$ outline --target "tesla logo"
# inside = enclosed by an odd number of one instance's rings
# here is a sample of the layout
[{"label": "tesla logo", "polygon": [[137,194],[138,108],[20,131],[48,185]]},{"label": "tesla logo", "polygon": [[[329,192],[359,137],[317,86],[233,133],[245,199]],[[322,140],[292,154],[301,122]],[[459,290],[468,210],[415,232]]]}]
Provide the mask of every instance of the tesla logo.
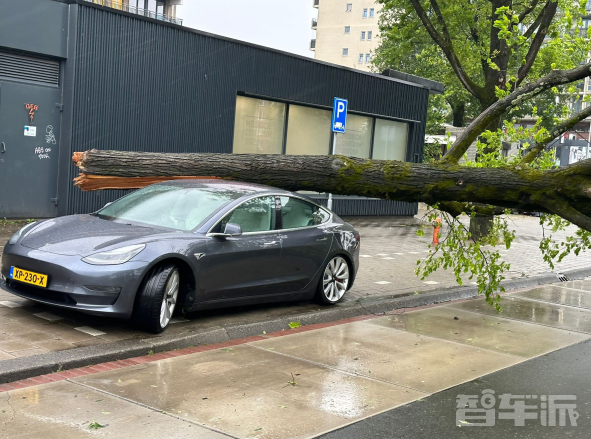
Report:
[{"label": "tesla logo", "polygon": [[28,112],[29,116],[31,122],[33,122],[35,112],[37,111],[39,107],[35,104],[28,103],[24,105],[26,106],[25,107]]}]

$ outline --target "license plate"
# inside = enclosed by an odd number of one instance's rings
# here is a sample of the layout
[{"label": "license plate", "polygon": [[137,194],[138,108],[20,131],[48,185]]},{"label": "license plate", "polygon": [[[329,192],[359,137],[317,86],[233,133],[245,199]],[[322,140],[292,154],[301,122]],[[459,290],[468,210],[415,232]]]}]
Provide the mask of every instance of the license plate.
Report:
[{"label": "license plate", "polygon": [[48,276],[46,275],[28,271],[17,267],[12,266],[10,269],[10,273],[9,277],[17,281],[34,285],[42,287],[46,287],[47,285]]}]

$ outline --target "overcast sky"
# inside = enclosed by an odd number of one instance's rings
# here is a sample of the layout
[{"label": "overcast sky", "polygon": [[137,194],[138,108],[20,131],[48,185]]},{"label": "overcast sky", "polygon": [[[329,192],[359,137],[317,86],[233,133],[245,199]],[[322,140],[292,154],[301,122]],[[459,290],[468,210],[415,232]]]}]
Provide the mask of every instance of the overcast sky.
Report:
[{"label": "overcast sky", "polygon": [[312,6],[312,0],[184,0],[183,5],[178,7],[176,16],[183,19],[183,25],[205,31],[306,56],[313,56],[313,52],[309,50],[310,39],[314,37],[315,32],[311,30],[311,19],[317,15],[316,10]]}]

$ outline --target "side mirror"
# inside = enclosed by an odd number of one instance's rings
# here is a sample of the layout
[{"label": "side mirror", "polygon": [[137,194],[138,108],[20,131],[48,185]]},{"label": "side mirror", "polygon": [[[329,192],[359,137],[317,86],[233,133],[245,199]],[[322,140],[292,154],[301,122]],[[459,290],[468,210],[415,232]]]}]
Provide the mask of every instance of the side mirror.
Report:
[{"label": "side mirror", "polygon": [[224,235],[229,236],[238,236],[242,235],[242,230],[240,225],[233,223],[227,223],[224,230]]}]

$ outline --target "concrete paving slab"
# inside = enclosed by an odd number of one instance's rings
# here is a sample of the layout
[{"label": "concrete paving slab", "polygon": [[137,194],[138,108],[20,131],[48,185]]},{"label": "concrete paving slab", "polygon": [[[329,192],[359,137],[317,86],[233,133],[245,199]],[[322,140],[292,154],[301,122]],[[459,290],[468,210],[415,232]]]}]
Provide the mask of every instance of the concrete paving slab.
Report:
[{"label": "concrete paving slab", "polygon": [[554,304],[532,301],[506,295],[501,302],[502,313],[498,313],[493,309],[481,298],[444,306],[451,308],[475,312],[489,315],[500,316],[517,320],[531,322],[563,329],[591,334],[591,310],[581,309]]},{"label": "concrete paving slab", "polygon": [[446,307],[436,307],[375,319],[365,323],[411,332],[417,334],[438,338],[508,354],[530,358],[546,353],[589,339],[590,336],[579,333],[496,317],[484,315]]},{"label": "concrete paving slab", "polygon": [[524,361],[522,357],[513,356],[434,338],[374,325],[363,322],[341,325],[293,335],[251,343],[252,345],[322,364],[344,371],[427,392],[435,392],[511,365]]},{"label": "concrete paving slab", "polygon": [[[163,413],[69,382],[64,381],[0,394],[0,438],[21,439],[77,439],[85,437],[158,439],[169,438],[227,439],[227,436]],[[101,424],[103,428],[91,429],[90,424],[94,422]]]},{"label": "concrete paving slab", "polygon": [[518,297],[552,303],[588,309],[591,309],[591,289],[587,291],[568,288],[565,288],[560,285],[552,285],[534,288],[529,290],[511,293],[511,297]]},{"label": "concrete paving slab", "polygon": [[311,437],[424,396],[424,393],[375,380],[355,376],[248,345],[188,355],[147,364],[75,378],[74,381],[135,401],[241,438],[304,438]]},{"label": "concrete paving slab", "polygon": [[584,279],[582,280],[577,280],[565,282],[559,284],[565,287],[571,288],[588,291],[591,291],[591,279]]}]

